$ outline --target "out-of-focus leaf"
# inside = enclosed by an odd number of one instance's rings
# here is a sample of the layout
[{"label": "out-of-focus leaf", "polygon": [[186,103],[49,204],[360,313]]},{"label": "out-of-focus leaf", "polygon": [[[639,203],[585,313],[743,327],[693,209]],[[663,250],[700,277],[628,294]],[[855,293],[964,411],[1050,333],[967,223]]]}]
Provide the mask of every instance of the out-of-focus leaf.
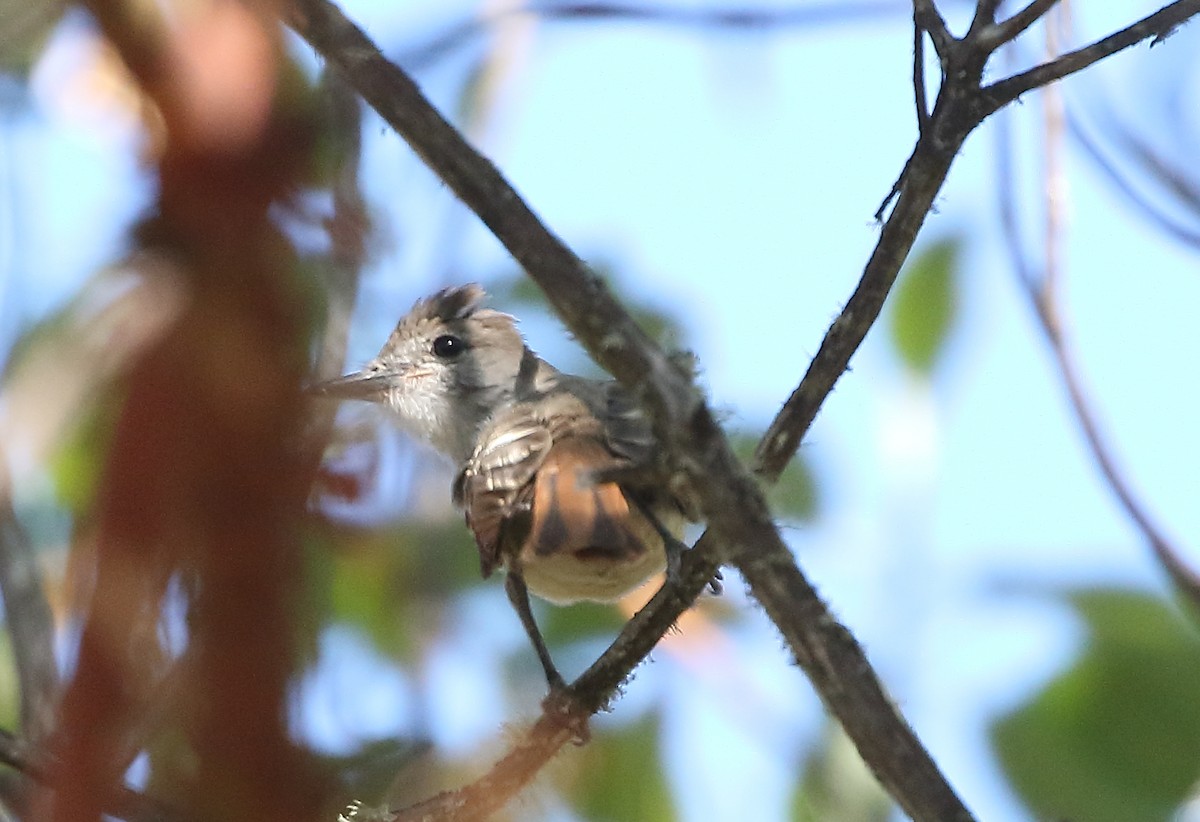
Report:
[{"label": "out-of-focus leaf", "polygon": [[599,636],[615,636],[625,624],[625,618],[614,605],[588,602],[582,602],[567,606],[552,606],[538,613],[539,624],[549,646],[560,645],[595,638]]},{"label": "out-of-focus leaf", "polygon": [[[0,0],[0,47],[0,74],[7,73],[24,78],[41,55],[47,41],[66,8],[66,3],[56,0]],[[5,90],[0,86],[0,95]]]},{"label": "out-of-focus leaf", "polygon": [[19,726],[20,718],[19,706],[20,696],[20,687],[17,675],[11,637],[7,631],[0,635],[0,722],[4,728],[15,728]]},{"label": "out-of-focus leaf", "polygon": [[112,431],[119,407],[110,395],[86,410],[83,416],[73,428],[63,444],[54,454],[51,465],[51,475],[58,500],[66,510],[78,513],[84,511],[90,506],[100,476]]},{"label": "out-of-focus leaf", "polygon": [[788,818],[802,822],[885,822],[891,815],[893,804],[866,767],[852,743],[837,724],[828,723],[822,744],[809,755],[802,777],[792,798],[792,809]]},{"label": "out-of-focus leaf", "polygon": [[[789,463],[777,482],[767,489],[767,496],[773,511],[782,516],[801,521],[811,521],[818,514],[819,502],[816,478],[809,460],[802,449]],[[734,432],[731,436],[731,444],[736,455],[747,463],[751,461],[762,434],[750,432]]]},{"label": "out-of-focus leaf", "polygon": [[958,275],[961,240],[951,238],[939,241],[926,248],[902,270],[892,299],[889,320],[890,335],[895,349],[906,365],[924,377],[931,374],[942,352],[955,319],[958,301]]},{"label": "out-of-focus leaf", "polygon": [[664,776],[659,743],[660,723],[657,714],[651,713],[628,727],[597,733],[586,747],[581,750],[571,797],[572,808],[583,817],[594,822],[670,822],[678,817]]},{"label": "out-of-focus leaf", "polygon": [[456,520],[443,525],[414,523],[398,529],[355,534],[352,539],[335,548],[336,555],[329,569],[329,618],[359,626],[385,654],[406,656],[419,646],[420,636],[413,634],[430,625],[429,612],[437,613],[433,603],[448,601],[453,593],[479,581],[478,559],[464,527]]},{"label": "out-of-focus leaf", "polygon": [[1200,776],[1200,639],[1190,625],[1163,602],[1139,593],[1103,589],[1074,592],[1067,599],[1086,624],[1088,635],[1082,656],[1028,703],[992,725],[992,739],[1003,766],[1025,802],[1041,818],[1114,822],[1167,820],[1187,798]]}]

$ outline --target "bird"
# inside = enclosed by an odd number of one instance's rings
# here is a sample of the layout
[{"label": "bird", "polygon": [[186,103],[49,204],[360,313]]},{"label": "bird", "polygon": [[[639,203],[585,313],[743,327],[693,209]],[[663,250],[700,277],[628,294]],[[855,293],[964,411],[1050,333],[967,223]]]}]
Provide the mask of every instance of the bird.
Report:
[{"label": "bird", "polygon": [[359,371],[311,386],[311,393],[328,398],[363,400],[382,404],[402,428],[451,459],[458,469],[450,493],[474,536],[484,579],[503,568],[506,592],[536,652],[552,693],[565,687],[532,614],[529,592],[554,604],[616,601],[666,569],[669,578],[684,547],[681,540],[686,523],[697,519],[696,506],[672,479],[647,417],[629,392],[614,380],[589,378],[563,373],[529,349],[512,316],[483,306],[487,293],[475,283],[444,289],[420,300],[399,321],[377,355]]}]

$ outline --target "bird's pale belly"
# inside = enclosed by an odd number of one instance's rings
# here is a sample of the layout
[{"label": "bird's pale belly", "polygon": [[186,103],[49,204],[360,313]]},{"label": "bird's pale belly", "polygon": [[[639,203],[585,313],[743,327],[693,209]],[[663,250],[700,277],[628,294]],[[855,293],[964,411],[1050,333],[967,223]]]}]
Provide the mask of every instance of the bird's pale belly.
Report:
[{"label": "bird's pale belly", "polygon": [[575,553],[561,552],[546,556],[524,556],[521,564],[527,588],[541,598],[560,605],[583,601],[607,602],[616,600],[639,587],[652,576],[663,571],[665,567],[665,555],[660,544],[633,557],[614,558],[599,552],[580,551]]}]

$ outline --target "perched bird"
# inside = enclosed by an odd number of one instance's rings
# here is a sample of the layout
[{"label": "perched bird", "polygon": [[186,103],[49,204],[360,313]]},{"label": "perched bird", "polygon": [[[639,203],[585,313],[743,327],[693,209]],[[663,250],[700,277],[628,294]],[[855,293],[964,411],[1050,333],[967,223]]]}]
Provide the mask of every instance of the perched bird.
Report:
[{"label": "perched bird", "polygon": [[561,373],[527,347],[511,316],[479,306],[486,295],[477,284],[446,289],[419,301],[399,323],[377,356],[359,372],[313,386],[314,393],[334,398],[367,400],[384,404],[406,429],[452,459],[458,467],[452,493],[476,539],[484,578],[502,566],[506,572],[506,590],[536,650],[552,691],[563,685],[531,613],[528,590],[553,603],[617,600],[678,559],[684,522],[696,518],[680,494],[670,490],[649,423],[632,399],[615,381],[589,379]]}]

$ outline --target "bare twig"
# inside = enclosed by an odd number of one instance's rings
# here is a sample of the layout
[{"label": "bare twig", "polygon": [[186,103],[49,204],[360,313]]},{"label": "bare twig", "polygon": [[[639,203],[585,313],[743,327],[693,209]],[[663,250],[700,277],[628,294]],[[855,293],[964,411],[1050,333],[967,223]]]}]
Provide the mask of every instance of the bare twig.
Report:
[{"label": "bare twig", "polygon": [[1013,270],[1047,341],[1052,358],[1089,451],[1101,474],[1123,510],[1148,543],[1180,594],[1200,612],[1200,575],[1183,560],[1184,554],[1165,533],[1137,498],[1130,481],[1118,465],[1109,442],[1100,429],[1088,390],[1084,386],[1077,362],[1060,313],[1058,294],[1052,292],[1057,286],[1057,278],[1034,270],[1025,251],[1017,219],[1014,182],[1012,138],[1006,123],[999,133],[1000,149],[997,153],[998,194],[1002,224]]},{"label": "bare twig", "polygon": [[[910,247],[901,240],[909,231],[899,225],[916,220],[910,227],[913,235],[925,215],[899,214],[901,207],[898,202],[886,224],[856,291],[827,333],[805,376],[768,429],[756,455],[755,470],[765,478],[778,476],[791,458],[826,397],[881,308],[895,275],[885,273],[900,265]],[[915,194],[909,205],[932,200],[950,160],[943,155],[948,146],[956,150],[979,122],[1020,95],[1006,80],[980,89],[977,84],[990,51],[955,48],[950,52],[958,67],[944,73],[938,100],[953,104],[939,111],[935,105],[933,119],[876,215],[879,220],[890,202],[907,189]],[[1178,2],[1080,51],[1087,52],[1087,65],[1147,38],[1159,37],[1200,12],[1200,0]],[[1022,78],[1022,91],[1053,82],[1060,74],[1038,74],[1038,68],[1012,79]]]},{"label": "bare twig", "polygon": [[1053,7],[1060,0],[1033,0],[1028,5],[1004,21],[982,28],[979,33],[980,41],[990,48],[994,49],[1014,39],[1035,23]]},{"label": "bare twig", "polygon": [[[1040,297],[1052,315],[1058,315],[1057,297],[1061,292],[1061,282],[1065,267],[1062,260],[1063,242],[1066,219],[1067,182],[1062,161],[1062,151],[1065,130],[1064,119],[1064,106],[1061,89],[1053,84],[1042,90],[1044,130],[1043,156],[1045,183],[1044,190],[1045,212],[1044,250],[1045,258]],[[1067,27],[1068,1],[1064,0],[1062,4],[1047,16],[1045,27],[1045,52],[1048,59],[1053,59],[1059,52]]]},{"label": "bare twig", "polygon": [[1056,59],[987,86],[983,91],[989,106],[985,116],[1010,103],[1026,92],[1048,84],[1082,70],[1098,61],[1147,39],[1151,39],[1152,45],[1165,39],[1179,26],[1200,12],[1200,0],[1178,0],[1131,25],[1090,45],[1068,53]]},{"label": "bare twig", "polygon": [[[919,134],[925,132],[929,119],[925,73],[925,56],[924,52],[925,32],[917,22],[914,15],[913,70],[913,82],[917,121]],[[881,219],[877,214],[876,220]]]},{"label": "bare twig", "polygon": [[[563,319],[601,365],[643,394],[661,440],[679,460],[701,500],[709,530],[685,560],[685,585],[661,592],[630,623],[607,653],[569,689],[567,702],[556,707],[577,719],[606,704],[628,673],[700,591],[720,561],[738,566],[751,590],[782,631],[797,660],[884,786],[914,820],[950,820],[971,818],[912,733],[891,706],[856,642],[832,617],[795,564],[772,523],[760,493],[731,454],[720,428],[690,379],[645,338],[584,264],[539,222],[491,164],[472,149],[427,102],[408,76],[382,58],[370,40],[326,0],[294,0],[289,23],[341,72],[495,234],[547,294]],[[829,330],[806,375],[769,430],[756,457],[757,471],[769,481],[779,474],[875,319],[957,152],[970,131],[1001,104],[985,94],[980,80],[990,52],[972,41],[955,41],[930,0],[914,0],[914,19],[929,32],[943,62],[943,79],[932,115],[895,187],[896,203],[854,294]],[[553,734],[535,749],[546,759],[563,743]]]},{"label": "bare twig", "polygon": [[913,0],[913,18],[917,28],[926,32],[929,36],[939,57],[944,61],[948,58],[950,49],[958,42],[950,33],[944,19],[936,7],[934,0]]},{"label": "bare twig", "polygon": [[[386,61],[360,31],[326,0],[296,0],[290,22],[333,65],[343,70],[358,90],[489,227],[545,291],[565,321],[597,360],[619,378],[643,392],[661,440],[680,458],[699,497],[712,535],[695,548],[696,566],[708,570],[722,554],[737,565],[772,617],[796,621],[782,628],[798,660],[889,791],[913,818],[948,820],[971,818],[883,691],[856,642],[829,613],[796,566],[771,519],[760,490],[733,455],[715,419],[687,375],[651,343],[580,260],[540,224],[503,178],[433,109],[403,72]],[[570,691],[586,707],[603,705],[645,651],[610,665],[603,683],[582,677]],[[659,636],[644,633],[631,643],[633,627],[616,642],[618,656],[632,645],[649,650]],[[921,217],[909,213],[907,218],[890,221],[910,245]],[[702,578],[688,598],[663,607],[663,614],[681,613],[708,580]],[[922,205],[907,191],[900,196],[906,208],[927,209],[937,182]],[[930,168],[929,178],[940,182],[953,154],[938,157],[942,172]],[[675,595],[668,591],[655,599],[664,604]],[[779,606],[780,596],[799,599]]]},{"label": "bare twig", "polygon": [[[1067,126],[1072,137],[1117,189],[1125,202],[1131,204],[1158,228],[1183,243],[1200,249],[1200,227],[1190,225],[1168,213],[1130,182],[1128,178],[1104,152],[1082,123],[1067,109]],[[1200,192],[1193,192],[1184,202],[1196,212],[1200,214]]]}]

